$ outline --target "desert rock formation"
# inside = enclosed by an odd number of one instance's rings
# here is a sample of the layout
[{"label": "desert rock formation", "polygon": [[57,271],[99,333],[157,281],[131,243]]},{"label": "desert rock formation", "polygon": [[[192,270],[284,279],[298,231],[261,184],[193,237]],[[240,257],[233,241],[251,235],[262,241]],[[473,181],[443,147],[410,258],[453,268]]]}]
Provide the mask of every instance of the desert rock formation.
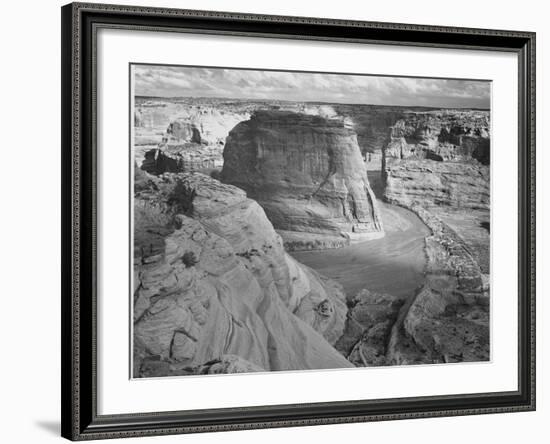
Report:
[{"label": "desert rock formation", "polygon": [[346,310],[345,298],[340,286],[297,262],[285,253],[280,236],[275,232],[261,207],[241,190],[201,174],[164,174],[157,178],[140,171],[136,181],[135,211],[134,304],[134,373],[136,377],[235,371],[291,370],[317,368],[337,368],[353,366],[332,346],[342,334]]},{"label": "desert rock formation", "polygon": [[369,185],[367,174],[354,131],[344,119],[284,111],[257,111],[250,120],[240,123],[229,134],[224,151],[224,164],[220,179],[243,189],[263,207],[272,223],[284,236],[292,232],[323,235],[344,240],[384,235],[382,224],[374,195]]},{"label": "desert rock formation", "polygon": [[362,290],[350,300],[344,333],[336,344],[336,348],[356,366],[406,365],[415,364],[484,361],[490,358],[489,339],[489,288],[478,264],[464,241],[451,228],[430,212],[419,206],[411,207],[433,232],[425,240],[425,249],[427,260],[424,285],[412,290],[411,297],[405,297]]},{"label": "desert rock formation", "polygon": [[488,280],[484,279],[481,269],[471,253],[465,241],[435,215],[419,206],[412,207],[430,228],[433,234],[426,238],[426,251],[428,262],[426,270],[426,283],[403,308],[397,321],[393,327],[386,354],[389,363],[394,364],[435,363],[481,361],[488,360],[490,356],[489,335],[489,293]]},{"label": "desert rock formation", "polygon": [[[134,371],[135,377],[228,373],[489,360],[490,121],[488,111],[409,108],[387,106],[260,102],[179,98],[140,100],[134,116],[136,163],[134,219]],[[389,241],[383,261],[373,256],[373,244],[390,239],[396,215],[409,209],[424,229],[415,239],[418,263],[414,271],[419,278],[401,291],[372,282],[380,268],[395,275],[411,265],[404,260],[413,243],[409,231],[399,240],[402,251]],[[343,271],[327,260],[325,267],[305,261],[300,255],[344,252],[340,247],[365,249],[348,257],[356,261]],[[285,252],[294,250],[318,250],[292,254],[333,279],[326,278]],[[383,235],[382,213],[388,236],[368,243],[349,243]],[[363,274],[355,272],[357,264],[370,269]],[[386,203],[378,205],[371,187]],[[187,172],[200,170],[211,176]],[[351,287],[351,275],[358,280]]]},{"label": "desert rock formation", "polygon": [[212,108],[199,106],[180,111],[176,118],[170,122],[158,146],[144,153],[144,159],[141,168],[146,171],[153,174],[161,174],[165,172],[206,171],[221,169],[223,162],[222,154],[226,138],[229,132],[238,122],[245,120],[250,116],[247,112],[232,111],[222,111]]},{"label": "desert rock formation", "polygon": [[488,210],[490,201],[490,146],[488,113],[481,111],[441,112],[413,113],[396,122],[390,130],[390,141],[383,151],[383,173],[385,177],[385,197],[388,201],[406,206],[416,203],[425,207],[450,206],[461,209],[483,209]]},{"label": "desert rock formation", "polygon": [[364,290],[355,295],[350,302],[345,331],[336,346],[356,366],[365,366],[480,361],[489,360],[489,236],[488,232],[490,195],[490,142],[488,113],[481,111],[440,111],[405,113],[390,127],[387,143],[383,148],[384,197],[387,201],[408,208],[418,215],[433,234],[425,238],[426,267],[424,285],[414,290],[410,298],[401,298],[388,294],[380,294]]}]

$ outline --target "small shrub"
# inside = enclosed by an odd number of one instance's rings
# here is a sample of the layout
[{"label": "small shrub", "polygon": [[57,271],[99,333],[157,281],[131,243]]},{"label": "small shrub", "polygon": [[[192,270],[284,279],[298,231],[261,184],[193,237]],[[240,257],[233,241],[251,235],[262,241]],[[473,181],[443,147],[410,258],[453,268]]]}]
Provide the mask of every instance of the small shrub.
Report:
[{"label": "small shrub", "polygon": [[187,269],[188,268],[193,267],[197,262],[198,264],[198,260],[194,252],[187,252],[183,254],[182,261],[185,265]]}]

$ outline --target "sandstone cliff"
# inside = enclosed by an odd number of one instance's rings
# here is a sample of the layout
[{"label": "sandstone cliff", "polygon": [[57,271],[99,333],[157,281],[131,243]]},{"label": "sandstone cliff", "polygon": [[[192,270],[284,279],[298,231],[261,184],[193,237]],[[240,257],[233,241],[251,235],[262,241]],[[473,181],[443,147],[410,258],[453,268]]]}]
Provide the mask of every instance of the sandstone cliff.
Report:
[{"label": "sandstone cliff", "polygon": [[[232,107],[228,106],[217,109],[216,107],[197,104],[187,106],[177,103],[167,103],[162,107],[147,107],[142,104],[135,112],[135,145],[149,147],[144,152],[141,168],[152,174],[161,174],[165,172],[206,171],[220,169],[223,163],[222,152],[228,132],[239,122],[248,119],[249,114],[244,105]],[[164,124],[161,138],[150,137],[153,130],[147,128],[155,128],[158,135],[158,126]],[[155,142],[154,147],[149,146]]]},{"label": "sandstone cliff", "polygon": [[294,232],[335,236],[344,239],[365,238],[384,234],[375,197],[369,185],[367,174],[357,143],[356,134],[343,119],[283,111],[257,111],[250,120],[240,123],[229,134],[224,151],[224,164],[220,179],[243,189],[263,207],[274,226],[283,232]]},{"label": "sandstone cliff", "polygon": [[407,206],[418,203],[427,208],[437,206],[451,206],[456,209],[481,209],[488,210],[490,201],[490,145],[488,112],[480,111],[436,111],[425,113],[413,113],[398,121],[390,128],[390,139],[383,151],[383,172],[385,180],[385,197],[388,201]]},{"label": "sandstone cliff", "polygon": [[381,152],[382,148],[388,144],[390,136],[389,130],[396,122],[404,116],[408,109],[402,107],[398,107],[374,105],[335,105],[336,112],[340,115],[348,117],[353,124],[357,137],[359,146],[363,154]]},{"label": "sandstone cliff", "polygon": [[134,306],[134,375],[138,377],[226,371],[258,371],[348,367],[353,366],[331,346],[342,334],[346,309],[344,296],[340,286],[297,262],[284,252],[281,239],[274,230],[261,207],[241,190],[200,174],[165,174],[157,178],[141,172],[136,181],[135,211]]},{"label": "sandstone cliff", "polygon": [[490,359],[489,310],[489,290],[487,282],[464,240],[436,216],[418,205],[412,207],[433,233],[424,240],[427,259],[424,284],[415,289],[411,288],[411,297],[406,297],[372,292],[366,289],[360,291],[350,300],[344,333],[336,344],[336,348],[356,366],[401,365],[485,361]]},{"label": "sandstone cliff", "polygon": [[427,260],[424,284],[406,298],[362,290],[351,300],[344,334],[335,346],[356,366],[365,366],[484,361],[490,359],[489,334],[489,297],[488,274],[489,239],[488,228],[490,204],[490,142],[488,112],[479,111],[404,112],[389,129],[387,142],[383,149],[383,194],[386,200],[408,208],[415,212],[433,233],[424,240]]},{"label": "sandstone cliff", "polygon": [[387,345],[386,358],[388,363],[403,365],[418,363],[471,362],[490,360],[490,342],[489,321],[490,315],[488,282],[484,279],[479,266],[472,255],[465,241],[436,216],[419,206],[412,207],[432,231],[432,236],[426,237],[426,252],[428,260],[426,271],[426,283],[400,311],[398,320],[394,325]]}]

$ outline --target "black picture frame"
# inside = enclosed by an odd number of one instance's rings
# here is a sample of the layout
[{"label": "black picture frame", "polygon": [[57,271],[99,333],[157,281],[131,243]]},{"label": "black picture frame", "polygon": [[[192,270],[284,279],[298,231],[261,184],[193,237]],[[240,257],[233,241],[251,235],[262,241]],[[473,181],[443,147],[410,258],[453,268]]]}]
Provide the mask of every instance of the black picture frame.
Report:
[{"label": "black picture frame", "polygon": [[[535,410],[535,33],[526,32],[294,17],[78,3],[72,3],[62,7],[62,79],[62,332],[62,437],[77,440],[325,424],[523,411]],[[96,347],[96,185],[95,46],[96,32],[100,27],[202,33],[316,40],[515,52],[519,63],[519,131],[518,148],[519,170],[519,231],[518,236],[519,250],[518,391],[459,395],[250,407],[101,416],[97,414]]]}]

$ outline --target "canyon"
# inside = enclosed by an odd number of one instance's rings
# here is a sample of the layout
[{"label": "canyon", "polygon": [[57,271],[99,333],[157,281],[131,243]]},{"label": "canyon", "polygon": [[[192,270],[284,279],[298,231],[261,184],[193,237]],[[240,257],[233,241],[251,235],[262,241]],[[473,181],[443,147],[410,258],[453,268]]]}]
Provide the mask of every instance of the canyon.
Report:
[{"label": "canyon", "polygon": [[[237,365],[258,371],[345,367],[352,365],[331,346],[343,333],[346,308],[344,293],[339,285],[296,261],[284,251],[280,236],[275,232],[261,207],[241,190],[199,173],[166,173],[158,177],[140,173],[136,180],[134,253],[134,377],[200,373],[202,366],[226,355],[241,358]],[[160,242],[152,242],[155,235]]]},{"label": "canyon", "polygon": [[271,371],[477,361],[489,360],[490,275],[490,116],[487,110],[476,110],[244,100],[138,98],[134,115],[134,377]]},{"label": "canyon", "polygon": [[357,141],[357,136],[351,125],[341,118],[330,118],[287,111],[256,111],[250,120],[240,123],[229,133],[224,151],[224,164],[219,178],[224,182],[233,184],[244,190],[264,208],[268,217],[288,245],[298,250],[299,244],[292,239],[306,239],[301,233],[306,233],[309,244],[304,243],[303,248],[309,249],[321,246],[328,247],[327,242],[340,238],[343,245],[352,240],[370,239],[384,234],[376,199],[368,181],[366,170]]}]

